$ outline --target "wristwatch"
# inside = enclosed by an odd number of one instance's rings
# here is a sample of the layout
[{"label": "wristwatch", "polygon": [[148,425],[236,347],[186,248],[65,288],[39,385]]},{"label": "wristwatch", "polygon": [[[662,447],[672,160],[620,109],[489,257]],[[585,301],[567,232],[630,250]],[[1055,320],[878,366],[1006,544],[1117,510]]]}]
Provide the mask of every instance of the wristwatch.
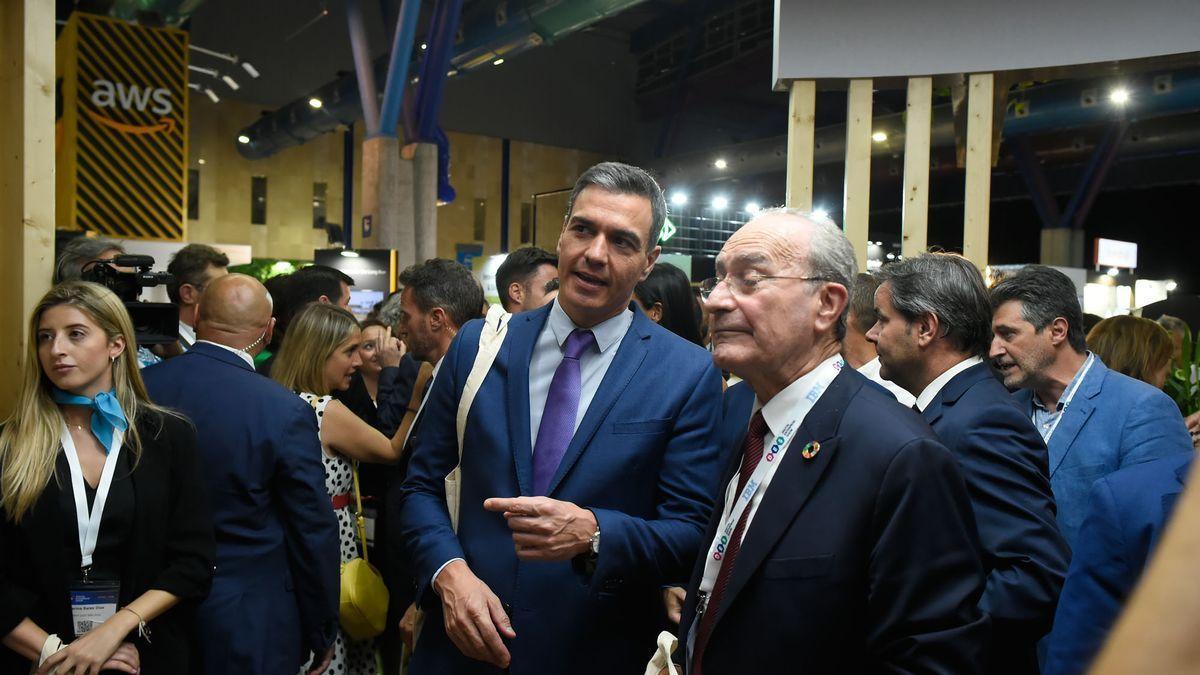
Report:
[{"label": "wristwatch", "polygon": [[592,556],[598,556],[600,543],[600,531],[599,528],[591,535],[589,542],[589,548]]}]

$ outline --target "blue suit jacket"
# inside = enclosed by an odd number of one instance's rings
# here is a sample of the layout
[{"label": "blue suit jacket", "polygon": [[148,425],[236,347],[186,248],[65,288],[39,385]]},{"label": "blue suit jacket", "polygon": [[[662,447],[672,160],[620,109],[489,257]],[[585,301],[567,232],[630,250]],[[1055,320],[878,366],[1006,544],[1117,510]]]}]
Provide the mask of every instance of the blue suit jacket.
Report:
[{"label": "blue suit jacket", "polygon": [[1046,675],[1083,674],[1099,650],[1138,580],[1169,519],[1185,483],[1192,460],[1192,454],[1167,457],[1119,471],[1097,481],[1091,490],[1089,510],[1082,526],[1079,540],[1059,603],[1053,630],[1048,639],[1048,652],[1044,671]]},{"label": "blue suit jacket", "polygon": [[[1193,452],[1191,440],[1178,408],[1166,394],[1143,382],[1108,369],[1098,358],[1069,405],[1048,444],[1050,480],[1057,506],[1060,530],[1073,549],[1076,545],[1078,533],[1086,511],[1089,491],[1096,480],[1119,469],[1159,457]],[[1015,394],[1028,418],[1033,413],[1032,390],[1021,390]]]},{"label": "blue suit jacket", "polygon": [[[746,532],[718,611],[704,656],[703,671],[710,675],[754,673],[942,673],[964,675],[979,672],[988,635],[986,618],[977,606],[985,583],[971,505],[957,462],[919,417],[851,368],[844,368],[802,422]],[[743,382],[728,389],[721,438],[728,458],[716,507],[703,541],[712,542],[724,507],[724,488],[740,465],[742,443],[756,396]],[[693,622],[704,561],[696,562],[679,629],[683,645]],[[811,440],[819,443],[819,453],[806,460],[799,449]]]},{"label": "blue suit jacket", "polygon": [[1071,553],[1056,524],[1056,510],[1048,476],[1046,447],[1032,423],[994,376],[986,363],[970,367],[954,376],[924,409],[923,416],[946,447],[956,456],[968,486],[982,548],[987,583],[980,607],[991,616],[993,635],[987,662],[989,673],[1038,673],[1036,643],[1049,630]]},{"label": "blue suit jacket", "polygon": [[716,433],[720,418],[721,380],[707,352],[654,324],[635,308],[633,320],[552,481],[547,496],[591,509],[598,520],[602,543],[595,571],[588,577],[570,562],[522,562],[517,560],[511,534],[502,515],[482,509],[485,498],[531,495],[532,471],[528,373],[535,342],[549,314],[550,306],[513,316],[494,365],[480,387],[467,423],[462,471],[459,534],[449,527],[443,480],[457,462],[456,417],[459,398],[476,355],[482,321],[466,324],[444,358],[421,417],[421,431],[414,444],[402,500],[389,500],[389,509],[399,506],[397,539],[407,543],[419,598],[429,611],[412,663],[412,673],[500,673],[498,669],[464,657],[444,633],[440,598],[428,588],[433,574],[448,560],[460,556],[503,602],[518,636],[509,642],[512,675],[556,673],[627,673],[641,671],[654,649],[663,614],[659,586],[683,581],[697,555],[719,469]]},{"label": "blue suit jacket", "polygon": [[187,353],[142,371],[153,401],[185,413],[197,427],[197,446],[213,512],[217,546],[216,573],[210,595],[198,611],[198,641],[206,674],[233,673],[294,675],[300,668],[303,649],[319,651],[331,644],[336,634],[339,586],[339,551],[337,522],[324,486],[324,473],[314,410],[291,392],[260,374],[235,354],[212,344],[197,343]]}]

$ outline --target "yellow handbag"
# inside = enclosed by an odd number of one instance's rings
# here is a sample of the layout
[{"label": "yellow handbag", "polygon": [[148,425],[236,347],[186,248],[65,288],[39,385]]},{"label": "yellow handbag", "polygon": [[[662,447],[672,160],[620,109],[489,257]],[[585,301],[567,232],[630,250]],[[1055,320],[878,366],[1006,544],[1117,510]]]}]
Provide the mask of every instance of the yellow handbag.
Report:
[{"label": "yellow handbag", "polygon": [[363,557],[353,559],[341,566],[339,614],[341,626],[347,635],[354,640],[365,640],[379,635],[386,627],[389,593],[380,573],[368,560],[364,517],[362,509],[358,470],[358,462],[353,463],[353,479],[356,508],[356,522]]}]

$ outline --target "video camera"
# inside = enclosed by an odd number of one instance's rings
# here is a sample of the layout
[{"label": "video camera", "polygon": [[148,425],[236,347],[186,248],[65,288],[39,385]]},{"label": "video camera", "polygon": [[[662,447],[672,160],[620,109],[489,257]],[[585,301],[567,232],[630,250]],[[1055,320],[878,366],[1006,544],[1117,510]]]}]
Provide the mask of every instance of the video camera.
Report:
[{"label": "video camera", "polygon": [[113,291],[125,304],[134,325],[138,345],[170,344],[178,341],[178,309],[171,303],[141,302],[139,298],[142,289],[172,282],[174,277],[168,273],[151,271],[156,261],[150,255],[120,255],[111,259],[92,261],[85,266],[82,275],[82,280],[98,283]]}]

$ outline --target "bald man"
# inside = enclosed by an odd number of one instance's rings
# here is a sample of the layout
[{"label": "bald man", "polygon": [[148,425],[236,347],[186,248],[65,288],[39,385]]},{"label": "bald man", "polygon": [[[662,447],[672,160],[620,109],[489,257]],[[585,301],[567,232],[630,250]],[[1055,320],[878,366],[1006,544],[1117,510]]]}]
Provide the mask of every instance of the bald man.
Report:
[{"label": "bald man", "polygon": [[320,674],[327,667],[337,629],[339,582],[338,527],[327,495],[316,421],[312,408],[287,389],[255,372],[252,359],[270,340],[273,326],[271,298],[263,285],[250,276],[231,274],[212,281],[200,297],[194,347],[182,356],[142,371],[153,401],[185,413],[195,425],[204,468],[201,478],[208,487],[217,541],[216,573],[211,593],[198,610],[196,642],[206,674],[294,675],[311,659],[307,673]]}]

